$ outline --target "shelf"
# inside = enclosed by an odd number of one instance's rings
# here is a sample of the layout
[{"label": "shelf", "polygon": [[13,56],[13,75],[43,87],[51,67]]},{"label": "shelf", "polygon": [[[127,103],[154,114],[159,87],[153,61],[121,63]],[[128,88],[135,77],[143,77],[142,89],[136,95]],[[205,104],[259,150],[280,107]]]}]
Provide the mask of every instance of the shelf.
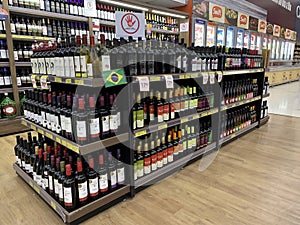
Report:
[{"label": "shelf", "polygon": [[0,34],[0,39],[6,39],[6,34]]},{"label": "shelf", "polygon": [[175,35],[179,35],[181,33],[177,32],[166,30],[154,28],[148,28],[150,31],[158,33]]},{"label": "shelf", "polygon": [[270,116],[268,116],[260,120],[260,126],[262,126],[266,124],[266,122],[267,124],[270,118]]},{"label": "shelf", "polygon": [[102,78],[76,78],[64,77],[52,76],[48,75],[49,81],[49,82],[53,82],[67,84],[71,84],[84,86],[93,87],[102,87],[104,86],[104,82]]},{"label": "shelf", "polygon": [[115,26],[115,22],[111,21],[99,20],[100,25],[109,26],[113,26],[114,27]]},{"label": "shelf", "polygon": [[158,124],[154,125],[151,125],[146,128],[144,128],[138,129],[134,131],[134,136],[137,137],[143,136],[154,132],[164,130],[170,127],[173,127],[181,124],[186,123],[192,120],[194,120],[208,116],[215,114],[219,112],[218,108],[213,108],[213,109],[198,113],[195,113],[191,115],[187,116],[185,116],[172,120]]},{"label": "shelf", "polygon": [[[13,88],[1,88],[0,90],[0,94],[7,93],[12,93],[13,92]],[[18,87],[18,90],[19,92],[28,90],[32,90],[34,88],[32,87]]]},{"label": "shelf", "polygon": [[18,117],[7,119],[0,119],[0,128],[1,126],[0,132],[0,136],[16,133],[28,131],[30,129],[26,128],[28,127],[20,126],[22,118],[24,117],[20,116]]},{"label": "shelf", "polygon": [[259,73],[264,72],[264,69],[262,68],[258,69],[253,69],[237,70],[227,71],[223,71],[223,76],[234,75],[244,74]]},{"label": "shelf", "polygon": [[163,178],[168,175],[175,172],[183,167],[190,161],[215,149],[216,147],[216,143],[214,143],[204,148],[194,152],[195,153],[186,156],[169,164],[168,164],[162,168],[143,177],[135,181],[135,187],[136,189],[140,187],[144,186],[159,179]]},{"label": "shelf", "polygon": [[21,35],[17,35],[13,34],[12,37],[13,40],[24,41],[35,41],[33,40],[42,41],[47,41],[55,39],[56,38],[51,37],[47,37],[35,36]]},{"label": "shelf", "polygon": [[9,10],[11,13],[15,13],[19,15],[23,15],[37,17],[58,19],[65,20],[75,21],[84,22],[88,22],[88,17],[76,16],[65,14],[57,13],[45,11],[32,9],[26,8],[26,9],[19,7],[9,6]]},{"label": "shelf", "polygon": [[243,105],[253,102],[260,100],[261,100],[261,96],[257,96],[257,97],[251,99],[245,100],[238,102],[222,106],[221,107],[221,111],[223,111],[233,108]]},{"label": "shelf", "polygon": [[263,98],[267,98],[270,97],[270,93],[263,95]]},{"label": "shelf", "polygon": [[280,85],[289,83],[299,81],[299,78],[296,79],[290,80],[289,80],[278,83],[276,83],[270,84],[270,87],[272,87]]},{"label": "shelf", "polygon": [[[15,62],[15,66],[18,67],[31,67],[31,62],[17,62],[19,61]],[[0,62],[0,67],[8,67],[10,66],[9,62]]]},{"label": "shelf", "polygon": [[79,154],[84,155],[94,152],[98,150],[102,149],[121,143],[123,143],[129,140],[129,136],[128,133],[119,135],[109,138],[95,142],[82,146],[75,143],[63,137],[36,124],[25,119],[22,119],[22,124],[41,134],[58,143]]},{"label": "shelf", "polygon": [[231,135],[220,140],[220,145],[223,145],[227,143],[236,138],[237,138],[242,135],[258,126],[259,123],[258,122],[254,122],[256,123],[252,124],[249,126]]},{"label": "shelf", "polygon": [[130,192],[130,187],[128,186],[121,188],[116,191],[105,196],[82,207],[74,211],[70,212],[66,210],[54,199],[45,191],[33,181],[31,177],[26,174],[18,165],[14,164],[13,163],[13,167],[17,174],[36,192],[56,213],[60,216],[64,223],[68,223],[68,224],[73,222],[94,211],[99,210],[99,208],[103,207],[120,198],[123,197]]}]

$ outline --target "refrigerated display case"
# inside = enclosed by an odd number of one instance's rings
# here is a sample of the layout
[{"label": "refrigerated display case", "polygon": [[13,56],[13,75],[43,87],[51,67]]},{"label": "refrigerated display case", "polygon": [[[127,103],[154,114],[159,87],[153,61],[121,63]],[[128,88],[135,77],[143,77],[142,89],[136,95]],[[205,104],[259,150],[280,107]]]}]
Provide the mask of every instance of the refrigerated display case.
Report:
[{"label": "refrigerated display case", "polygon": [[281,44],[280,40],[277,40],[276,43],[276,52],[275,55],[276,53],[275,58],[277,60],[281,59],[280,58],[280,50]]},{"label": "refrigerated display case", "polygon": [[272,48],[272,37],[270,34],[268,37],[268,48],[267,46],[268,50],[270,50],[271,52]]},{"label": "refrigerated display case", "polygon": [[206,22],[205,20],[198,19],[194,19],[194,35],[193,41],[195,44],[195,46],[205,46]]},{"label": "refrigerated display case", "polygon": [[249,49],[250,41],[250,35],[249,31],[245,31],[244,34],[244,40],[243,44],[244,48],[245,48]]},{"label": "refrigerated display case", "polygon": [[237,30],[236,41],[236,48],[243,48],[244,38],[244,31],[243,29],[239,29]]},{"label": "refrigerated display case", "polygon": [[276,59],[276,50],[277,42],[277,38],[273,37],[272,40],[271,55],[271,59],[274,59],[272,60]]},{"label": "refrigerated display case", "polygon": [[287,42],[286,44],[285,40],[280,40],[281,45],[280,50],[280,54],[279,59],[282,60],[286,60],[286,52],[287,54],[286,50],[286,46]]},{"label": "refrigerated display case", "polygon": [[217,46],[225,46],[225,40],[226,30],[224,26],[220,25],[217,28]]},{"label": "refrigerated display case", "polygon": [[250,36],[251,34],[250,41],[250,49],[252,50],[256,50],[256,38],[257,36],[255,32],[251,32]]},{"label": "refrigerated display case", "polygon": [[207,30],[206,37],[206,46],[211,47],[216,45],[216,24],[211,22],[209,22],[207,23],[207,27],[206,32]]},{"label": "refrigerated display case", "polygon": [[226,38],[226,47],[233,48],[235,45],[235,28],[233,27],[227,27]]},{"label": "refrigerated display case", "polygon": [[256,50],[261,51],[262,49],[262,34],[261,33],[257,33],[256,38]]},{"label": "refrigerated display case", "polygon": [[263,35],[263,41],[262,39],[263,44],[262,45],[262,49],[268,49],[268,35],[264,34],[266,35]]}]

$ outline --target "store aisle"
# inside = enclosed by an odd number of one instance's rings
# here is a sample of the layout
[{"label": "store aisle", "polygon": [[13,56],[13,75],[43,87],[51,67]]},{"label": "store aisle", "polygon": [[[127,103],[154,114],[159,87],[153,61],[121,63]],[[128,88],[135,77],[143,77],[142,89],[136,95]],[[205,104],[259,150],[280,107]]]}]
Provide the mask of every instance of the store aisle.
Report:
[{"label": "store aisle", "polygon": [[300,80],[299,82],[295,82],[282,85],[273,87],[274,88],[270,88],[270,95],[271,93],[270,100],[268,101],[269,107],[269,113],[277,114],[282,115],[286,115],[300,117]]},{"label": "store aisle", "polygon": [[[300,160],[300,118],[272,115],[269,123],[261,128],[252,132],[223,148],[212,165],[203,172],[198,171],[199,162],[194,163],[175,175],[137,194],[135,198],[119,204],[83,223],[87,225],[97,224],[102,225],[133,225],[137,224],[150,225],[156,224],[173,225],[181,224],[194,225],[242,225],[294,225],[298,225],[300,221],[300,170],[299,166]],[[0,192],[0,224],[11,225],[29,225],[42,224],[46,225],[63,224],[60,219],[15,173],[11,166],[14,161],[13,147],[15,140],[11,137],[0,138],[1,153]]]}]

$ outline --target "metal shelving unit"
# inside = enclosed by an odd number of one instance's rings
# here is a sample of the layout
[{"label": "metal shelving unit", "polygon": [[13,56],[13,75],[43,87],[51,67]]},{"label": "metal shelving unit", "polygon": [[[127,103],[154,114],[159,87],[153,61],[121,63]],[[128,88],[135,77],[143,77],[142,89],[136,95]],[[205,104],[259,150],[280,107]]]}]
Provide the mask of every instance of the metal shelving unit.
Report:
[{"label": "metal shelving unit", "polygon": [[260,120],[260,124],[258,125],[262,126],[268,123],[268,122],[270,118],[270,116],[268,116]]},{"label": "metal shelving unit", "polygon": [[[0,90],[0,94],[7,93],[12,93],[13,92],[13,88],[1,88]],[[20,92],[28,90],[32,90],[34,88],[30,87],[22,87],[18,88],[19,93]]]},{"label": "metal shelving unit", "polygon": [[[31,66],[31,62],[15,62],[15,66],[18,67],[29,67]],[[0,67],[8,67],[10,66],[9,62],[0,62]]]},{"label": "metal shelving unit", "polygon": [[82,146],[75,143],[63,137],[36,124],[25,119],[22,119],[22,124],[41,134],[58,143],[79,154],[84,155],[94,152],[98,150],[102,149],[121,143],[128,141],[128,133],[122,134],[109,138],[95,142]]},{"label": "metal shelving unit", "polygon": [[261,96],[257,96],[257,97],[250,99],[245,100],[238,102],[222,106],[221,107],[221,111],[226,111],[224,110],[230,109],[243,105],[253,102],[260,100],[261,100]]},{"label": "metal shelving unit", "polygon": [[62,207],[57,201],[33,181],[33,179],[29,176],[17,165],[13,163],[13,167],[17,174],[38,194],[39,198],[40,197],[60,216],[64,223],[68,223],[69,224],[74,222],[90,213],[100,209],[100,208],[110,204],[117,200],[121,201],[126,198],[126,196],[130,191],[130,187],[126,186],[115,191],[109,194],[78,209],[71,212],[69,212]]},{"label": "metal shelving unit", "polygon": [[223,72],[223,76],[233,75],[244,74],[259,73],[264,72],[264,69],[262,68],[260,69],[252,69],[240,70],[224,71]]}]

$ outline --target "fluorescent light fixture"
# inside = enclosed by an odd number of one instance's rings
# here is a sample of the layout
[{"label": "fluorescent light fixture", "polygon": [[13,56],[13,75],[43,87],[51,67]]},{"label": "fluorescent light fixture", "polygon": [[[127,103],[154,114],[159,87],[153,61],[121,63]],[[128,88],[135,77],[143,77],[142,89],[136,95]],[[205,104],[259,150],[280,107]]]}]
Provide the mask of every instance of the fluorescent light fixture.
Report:
[{"label": "fluorescent light fixture", "polygon": [[150,12],[161,15],[174,17],[177,18],[185,19],[187,17],[182,15],[166,12],[157,10],[153,10]]},{"label": "fluorescent light fixture", "polygon": [[111,4],[120,6],[130,8],[139,10],[144,11],[149,11],[149,9],[147,8],[134,5],[126,3],[116,1],[110,0],[100,0],[100,2],[103,2]]}]

